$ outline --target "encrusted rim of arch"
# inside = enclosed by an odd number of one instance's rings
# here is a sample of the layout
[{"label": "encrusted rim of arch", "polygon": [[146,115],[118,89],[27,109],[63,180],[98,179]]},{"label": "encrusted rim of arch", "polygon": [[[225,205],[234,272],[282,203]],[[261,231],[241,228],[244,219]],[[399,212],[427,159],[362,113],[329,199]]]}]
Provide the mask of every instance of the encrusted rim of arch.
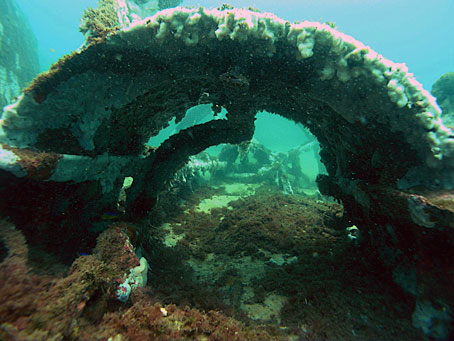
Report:
[{"label": "encrusted rim of arch", "polygon": [[[71,156],[71,160],[91,158],[93,164],[108,155],[109,163],[120,162],[122,170],[127,170],[132,160],[142,160],[145,142],[169,124],[171,118],[182,119],[187,109],[198,104],[211,103],[214,109],[226,107],[228,119],[191,128],[168,140],[153,156],[151,163],[164,162],[180,167],[188,156],[213,144],[246,140],[253,135],[255,114],[261,110],[268,110],[308,126],[322,145],[322,158],[331,176],[364,180],[379,183],[395,183],[412,169],[422,174],[433,168],[452,178],[454,171],[454,132],[443,124],[436,101],[409,72],[404,64],[393,63],[360,42],[325,24],[306,21],[292,24],[271,14],[242,9],[179,8],[162,10],[153,16],[125,27],[63,58],[47,72],[37,77],[15,104],[5,107],[0,122],[0,142],[14,148],[33,148],[41,151],[63,154],[62,163]],[[63,181],[72,175],[55,172],[53,180]],[[192,129],[202,141],[195,141]],[[172,142],[182,148],[176,152]]]}]

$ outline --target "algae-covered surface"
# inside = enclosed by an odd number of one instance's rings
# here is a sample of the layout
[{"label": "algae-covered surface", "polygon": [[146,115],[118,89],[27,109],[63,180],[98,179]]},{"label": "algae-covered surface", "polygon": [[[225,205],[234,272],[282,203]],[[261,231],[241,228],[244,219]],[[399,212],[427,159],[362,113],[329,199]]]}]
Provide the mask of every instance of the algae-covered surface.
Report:
[{"label": "algae-covered surface", "polygon": [[[149,339],[164,340],[340,340],[414,340],[422,336],[411,326],[412,300],[384,274],[372,251],[347,235],[343,207],[337,203],[319,196],[285,195],[272,185],[218,182],[211,187],[203,186],[187,192],[168,193],[161,198],[152,214],[139,225],[115,221],[98,237],[96,246],[91,254],[80,254],[69,268],[57,262],[49,262],[49,255],[35,247],[29,251],[22,234],[10,223],[2,221],[0,225],[2,248],[0,268],[1,312],[0,335],[2,339],[35,340],[84,339],[135,340]],[[149,262],[148,285],[133,290],[128,301],[123,303],[118,300],[118,291],[128,271],[139,263],[138,249],[133,251],[139,232],[146,225],[149,232],[142,242],[151,252],[145,254]],[[201,203],[210,203],[209,210],[200,210]],[[232,200],[214,200],[220,197]]]},{"label": "algae-covered surface", "polygon": [[[154,293],[164,301],[206,309],[215,308],[249,325],[259,325],[267,330],[278,331],[281,339],[414,339],[419,336],[411,325],[412,301],[385,276],[379,264],[373,264],[372,250],[368,250],[348,237],[346,231],[348,224],[343,218],[343,209],[340,204],[303,195],[282,195],[274,187],[235,183],[219,183],[211,188],[199,188],[181,202],[181,206],[166,213],[161,222],[154,222],[159,252],[161,260],[154,263],[152,285]],[[177,274],[184,274],[179,282],[174,280]]]}]

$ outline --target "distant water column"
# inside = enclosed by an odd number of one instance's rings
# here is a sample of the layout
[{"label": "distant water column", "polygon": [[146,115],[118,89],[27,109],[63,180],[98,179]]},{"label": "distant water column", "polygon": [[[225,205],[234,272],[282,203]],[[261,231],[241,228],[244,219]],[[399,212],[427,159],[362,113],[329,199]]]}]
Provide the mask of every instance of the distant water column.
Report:
[{"label": "distant water column", "polygon": [[32,31],[26,18],[19,7],[14,0],[1,0],[0,3],[0,112],[3,107],[13,101],[14,97],[18,95],[23,88],[36,76],[39,70],[39,65],[36,39]]}]

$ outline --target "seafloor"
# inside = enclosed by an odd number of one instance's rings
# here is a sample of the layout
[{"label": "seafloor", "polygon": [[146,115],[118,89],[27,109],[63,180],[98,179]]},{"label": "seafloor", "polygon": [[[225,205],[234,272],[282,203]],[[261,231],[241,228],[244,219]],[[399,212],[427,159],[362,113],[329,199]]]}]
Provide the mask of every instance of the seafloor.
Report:
[{"label": "seafloor", "polygon": [[111,227],[99,236],[97,246],[90,255],[80,255],[70,267],[57,263],[54,257],[35,247],[28,251],[23,235],[8,222],[0,222],[2,242],[0,272],[0,339],[43,340],[77,339],[142,340],[322,340],[412,340],[424,338],[411,326],[412,300],[387,277],[371,250],[357,240],[348,238],[342,206],[315,193],[284,195],[271,185],[224,182],[201,187],[185,193],[170,193],[160,198],[150,219],[141,222],[151,228],[152,233],[144,237],[148,245],[154,245],[152,253],[146,255],[151,266],[146,287],[135,290],[126,304],[112,298],[112,292],[119,282],[118,274],[131,267],[127,253],[120,257],[118,249],[124,248],[126,237],[136,246],[141,227],[113,220]]}]

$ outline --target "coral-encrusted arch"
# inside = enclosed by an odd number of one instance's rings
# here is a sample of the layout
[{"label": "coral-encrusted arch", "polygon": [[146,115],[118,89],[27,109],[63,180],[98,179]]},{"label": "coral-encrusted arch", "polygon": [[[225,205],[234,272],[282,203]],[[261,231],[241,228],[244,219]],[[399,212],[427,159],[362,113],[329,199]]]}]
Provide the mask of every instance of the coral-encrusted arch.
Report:
[{"label": "coral-encrusted arch", "polygon": [[[398,180],[407,176],[406,183],[424,181],[424,175],[434,168],[441,179],[453,178],[454,134],[440,120],[440,112],[433,99],[408,72],[405,65],[391,62],[352,38],[324,24],[309,22],[292,24],[271,14],[237,9],[210,10],[177,8],[161,11],[154,16],[118,31],[62,59],[46,73],[39,76],[18,101],[4,110],[0,124],[0,140],[16,148],[34,148],[44,152],[64,154],[50,180],[59,181],[101,180],[104,192],[117,191],[122,176],[126,173],[141,178],[135,185],[142,184],[151,195],[155,195],[168,176],[184,164],[188,156],[218,143],[238,143],[252,138],[256,113],[261,110],[274,112],[307,126],[319,140],[322,148],[321,157],[328,170],[331,184],[340,187],[340,191],[352,191],[355,181],[395,186]],[[184,115],[187,109],[201,103],[212,103],[214,109],[224,107],[228,110],[227,118],[191,127],[170,138],[158,149],[143,158],[144,146],[149,137],[158,134],[175,116],[178,122]],[[63,171],[70,164],[82,164],[89,170],[83,175]],[[109,166],[103,180],[98,170]]]}]

